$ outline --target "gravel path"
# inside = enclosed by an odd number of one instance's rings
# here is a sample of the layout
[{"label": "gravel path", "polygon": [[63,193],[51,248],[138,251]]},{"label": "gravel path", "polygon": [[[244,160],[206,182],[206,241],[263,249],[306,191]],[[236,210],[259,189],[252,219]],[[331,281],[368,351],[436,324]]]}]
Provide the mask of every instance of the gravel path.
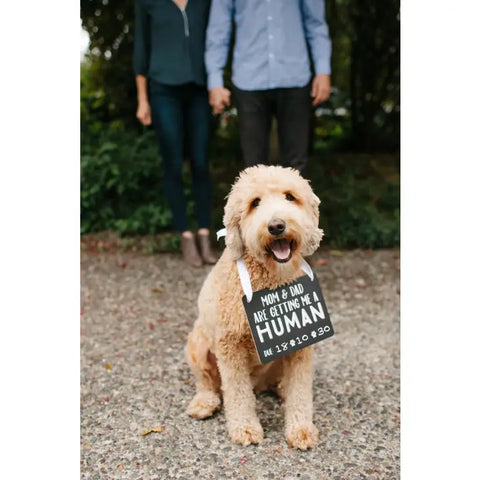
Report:
[{"label": "gravel path", "polygon": [[[324,479],[372,479],[393,480],[399,478],[400,338],[398,281],[399,277],[399,251],[395,250],[339,252],[321,248],[313,258],[314,269],[319,278],[335,330],[335,336],[315,346],[314,421],[321,433],[315,450],[303,452],[288,448],[283,436],[283,413],[280,401],[274,395],[262,394],[257,398],[257,408],[265,433],[264,443],[258,446],[243,447],[231,444],[226,435],[223,411],[204,421],[193,420],[184,412],[194,392],[193,378],[184,359],[183,348],[196,315],[196,297],[210,266],[199,269],[185,267],[179,255],[169,254],[147,256],[133,253],[82,254],[81,386],[81,474],[83,479]],[[157,426],[163,429],[143,436],[142,432]],[[326,260],[325,264],[314,263],[318,259]]]}]

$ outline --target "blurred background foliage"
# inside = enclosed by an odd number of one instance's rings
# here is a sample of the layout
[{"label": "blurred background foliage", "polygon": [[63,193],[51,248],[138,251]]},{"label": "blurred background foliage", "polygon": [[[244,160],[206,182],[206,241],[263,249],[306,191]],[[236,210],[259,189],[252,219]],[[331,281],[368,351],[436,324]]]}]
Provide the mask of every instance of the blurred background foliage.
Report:
[{"label": "blurred background foliage", "polygon": [[[311,149],[309,170],[306,175],[321,200],[321,225],[325,231],[325,243],[334,247],[355,247],[372,248],[398,246],[400,239],[400,166],[399,162],[400,126],[400,33],[399,0],[326,0],[326,13],[332,40],[332,94],[330,100],[312,111]],[[89,50],[81,62],[81,188],[82,234],[110,230],[122,235],[145,235],[172,231],[172,220],[163,192],[163,175],[162,162],[152,129],[143,127],[136,121],[136,91],[132,67],[134,14],[132,0],[81,0],[82,27],[89,33]],[[239,171],[243,168],[239,144],[236,114],[234,107],[212,122],[211,169],[214,182],[213,229],[220,229],[225,196]],[[188,161],[184,168],[185,190],[190,199],[191,186]],[[272,131],[272,162],[276,161],[276,138]],[[187,207],[193,223],[194,207],[191,199]],[[229,67],[224,78],[230,84]],[[174,241],[170,244],[174,249],[179,243]]]}]

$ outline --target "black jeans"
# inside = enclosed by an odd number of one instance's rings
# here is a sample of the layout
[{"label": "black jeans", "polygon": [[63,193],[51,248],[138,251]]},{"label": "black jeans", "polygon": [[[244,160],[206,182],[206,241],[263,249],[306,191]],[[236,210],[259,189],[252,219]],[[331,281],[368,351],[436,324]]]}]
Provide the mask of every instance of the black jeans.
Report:
[{"label": "black jeans", "polygon": [[280,163],[284,166],[290,166],[304,173],[308,160],[308,148],[311,111],[310,84],[304,87],[294,88],[280,88],[268,90],[247,91],[234,87],[233,91],[235,103],[238,110],[241,148],[246,165],[267,164],[269,153],[269,138],[272,116],[275,115],[277,120],[280,157]]},{"label": "black jeans", "polygon": [[150,82],[150,101],[153,126],[158,140],[164,167],[164,184],[166,196],[173,215],[173,219],[176,230],[181,232],[189,229],[186,210],[186,202],[182,178],[182,169],[184,138],[186,134],[191,164],[193,195],[195,203],[198,228],[210,228],[211,192],[212,188],[208,163],[208,150],[210,129],[211,111],[208,100],[208,94],[206,88],[192,83],[172,86]]}]

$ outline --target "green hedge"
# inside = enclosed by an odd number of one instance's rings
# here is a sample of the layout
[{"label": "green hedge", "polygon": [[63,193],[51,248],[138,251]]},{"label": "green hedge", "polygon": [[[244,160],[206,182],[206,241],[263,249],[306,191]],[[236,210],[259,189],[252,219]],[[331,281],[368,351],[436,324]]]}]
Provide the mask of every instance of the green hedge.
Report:
[{"label": "green hedge", "polygon": [[[163,193],[162,163],[154,135],[151,129],[141,131],[125,130],[119,122],[106,126],[93,122],[86,131],[82,129],[81,167],[81,230],[83,234],[104,230],[112,230],[123,236],[153,234],[172,230],[172,218]],[[370,155],[332,154],[319,149],[312,152],[308,176],[315,191],[321,199],[321,225],[325,232],[325,244],[337,247],[352,247],[375,248],[396,246],[400,243],[399,180],[398,155]],[[213,228],[221,228],[224,200],[237,174],[243,167],[239,154],[237,129],[233,120],[224,128],[217,130],[211,152],[211,170],[214,181]],[[185,165],[184,177],[189,217],[193,223],[193,203],[191,199],[191,178]]]},{"label": "green hedge", "polygon": [[324,243],[337,247],[357,247],[376,248],[398,246],[400,242],[400,182],[398,158],[392,155],[377,156],[373,155],[353,155],[341,154],[325,155],[312,158],[315,163],[311,169],[312,185],[321,198],[320,213],[320,223],[325,232]]},{"label": "green hedge", "polygon": [[81,168],[81,232],[86,233],[102,230],[113,230],[120,234],[150,234],[170,228],[171,223],[171,215],[162,193],[162,168],[157,146],[152,132],[141,134],[132,131],[126,132],[121,128],[111,127],[94,135],[88,135],[86,139],[82,139]]}]

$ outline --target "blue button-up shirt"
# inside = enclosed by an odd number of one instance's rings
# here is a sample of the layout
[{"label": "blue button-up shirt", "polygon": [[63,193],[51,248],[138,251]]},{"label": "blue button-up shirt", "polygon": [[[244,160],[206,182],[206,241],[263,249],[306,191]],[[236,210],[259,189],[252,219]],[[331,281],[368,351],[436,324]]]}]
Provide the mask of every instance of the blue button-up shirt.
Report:
[{"label": "blue button-up shirt", "polygon": [[208,78],[208,89],[223,85],[223,70],[227,62],[233,19],[236,29],[233,56],[233,84],[243,90],[263,90],[277,88],[304,87],[310,80],[312,75],[308,52],[310,48],[315,74],[330,74],[331,43],[328,28],[324,14],[324,0],[212,0],[206,39],[206,48],[205,59]]}]

